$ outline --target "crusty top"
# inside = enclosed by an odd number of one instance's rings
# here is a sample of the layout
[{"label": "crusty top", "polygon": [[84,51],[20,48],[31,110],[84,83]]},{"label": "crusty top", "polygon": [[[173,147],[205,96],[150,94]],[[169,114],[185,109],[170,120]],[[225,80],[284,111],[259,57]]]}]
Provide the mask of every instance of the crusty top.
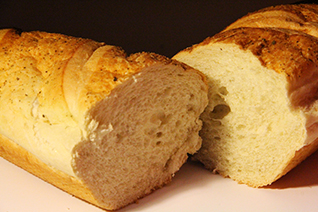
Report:
[{"label": "crusty top", "polygon": [[270,11],[276,11],[278,16],[281,12],[287,12],[291,14],[293,14],[297,17],[306,22],[318,22],[318,16],[317,18],[318,10],[318,5],[314,4],[285,4],[287,5],[283,5],[273,6],[261,9],[255,12],[250,13],[249,15],[251,15],[250,17],[257,14],[261,16],[261,12],[262,13]]},{"label": "crusty top", "polygon": [[[290,83],[289,91],[290,93],[306,84],[310,80],[314,81],[317,77],[317,73],[310,70],[317,69],[318,59],[318,40],[314,37],[296,31],[270,28],[239,28],[222,32],[206,39],[201,43],[186,49],[184,52],[189,52],[193,51],[197,48],[203,48],[218,43],[236,44],[242,49],[251,51],[261,62],[264,66],[286,76]],[[297,100],[296,106],[304,106],[308,108],[312,105],[317,98],[314,94],[310,97],[299,101]]]},{"label": "crusty top", "polygon": [[300,31],[316,37],[318,37],[318,5],[312,4],[301,4],[297,5],[282,5],[274,6],[262,9],[248,14],[239,19],[224,29],[226,30],[243,27],[255,27],[259,28],[270,27],[289,29]]},{"label": "crusty top", "polygon": [[[13,96],[19,99],[26,96],[31,96],[34,102],[35,95],[39,104],[43,110],[47,109],[41,116],[53,122],[60,121],[57,117],[61,117],[69,116],[74,117],[91,107],[95,103],[107,95],[115,86],[143,68],[158,61],[169,61],[165,57],[154,54],[144,53],[139,53],[127,57],[125,53],[121,48],[100,43],[87,39],[72,37],[54,33],[38,32],[21,32],[11,29],[5,29],[0,33],[4,36],[0,42],[0,60],[2,61],[0,65],[0,95],[0,99],[3,100],[5,93],[11,93],[14,91],[19,96]],[[16,86],[25,83],[32,86],[21,87],[24,91],[16,92]],[[68,107],[70,110],[71,114],[60,114],[64,111],[68,111]],[[59,113],[50,115],[50,111],[56,111]],[[59,110],[50,110],[53,107]],[[31,90],[26,91],[29,87]]]},{"label": "crusty top", "polygon": [[267,18],[272,20],[267,24],[272,26],[276,24],[273,19],[284,19],[285,23],[286,23],[286,27],[293,27],[293,24],[298,24],[298,28],[307,23],[314,24],[318,22],[318,5],[314,4],[296,4],[294,5],[289,4],[281,5],[264,8],[254,12],[249,13],[226,27],[226,29],[237,28],[245,22],[261,22],[265,23]]},{"label": "crusty top", "polygon": [[49,165],[57,165],[59,169],[70,175],[74,175],[71,165],[72,157],[71,153],[74,145],[86,138],[88,129],[86,123],[88,111],[94,106],[96,102],[106,97],[113,88],[125,81],[145,67],[157,63],[166,64],[175,62],[165,57],[151,53],[138,53],[127,57],[125,53],[121,48],[100,43],[89,39],[77,38],[54,33],[38,32],[21,32],[11,29],[2,29],[0,35],[0,133],[14,141],[20,141],[20,145]]},{"label": "crusty top", "polygon": [[[0,43],[0,92],[0,100],[11,102],[13,107],[17,106],[14,101],[24,104],[21,100],[29,97],[29,103],[33,103],[36,98],[43,110],[41,116],[44,119],[48,119],[52,122],[57,122],[63,117],[72,115],[70,114],[65,114],[67,106],[64,98],[62,84],[62,76],[68,61],[70,60],[77,49],[90,40],[80,39],[76,39],[66,36],[58,36],[54,34],[36,32],[24,33],[20,34],[17,30],[1,30],[5,33]],[[59,108],[59,113],[55,114],[51,114],[45,109],[50,107]],[[29,86],[20,86],[24,84]],[[97,42],[93,44],[97,46]]]},{"label": "crusty top", "polygon": [[[14,91],[16,99],[25,99],[26,96],[30,96],[30,105],[34,102],[36,97],[36,102],[41,110],[40,118],[44,118],[52,122],[59,122],[67,116],[80,120],[83,113],[95,103],[108,95],[113,88],[143,68],[159,61],[167,63],[171,61],[164,57],[153,53],[138,53],[127,57],[124,51],[119,47],[107,45],[87,39],[72,37],[54,33],[38,32],[25,32],[21,33],[16,30],[10,29],[1,30],[2,39],[0,43],[0,68],[2,71],[0,73],[0,100],[6,99],[5,93],[11,93]],[[16,91],[15,86],[24,84],[27,84],[32,86],[22,87],[24,91]],[[54,110],[58,113],[51,114]],[[31,89],[27,91],[24,89]]]},{"label": "crusty top", "polygon": [[[138,73],[141,69],[157,62],[169,63],[173,62],[162,56],[152,53],[139,53],[133,54],[127,57],[125,53],[121,48],[113,46],[106,45],[96,49],[87,62],[83,67],[81,72],[75,72],[72,70],[74,66],[78,65],[77,59],[75,59],[74,65],[70,63],[65,72],[64,81],[64,88],[66,100],[72,113],[75,117],[77,114],[81,115],[98,101],[102,99],[109,94],[112,89],[126,80],[134,74]],[[83,58],[80,54],[79,59]],[[79,116],[77,120],[81,121]]]}]

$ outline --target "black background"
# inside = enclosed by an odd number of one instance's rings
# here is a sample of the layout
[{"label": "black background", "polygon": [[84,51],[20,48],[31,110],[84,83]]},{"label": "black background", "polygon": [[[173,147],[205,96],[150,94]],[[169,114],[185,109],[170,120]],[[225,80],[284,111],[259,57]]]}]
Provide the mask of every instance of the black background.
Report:
[{"label": "black background", "polygon": [[168,1],[164,0],[148,0],[143,1],[139,0],[132,1],[84,0],[74,0],[64,1],[60,0],[48,1],[41,0],[29,1],[16,0],[6,1],[0,0],[0,28],[14,27],[24,31],[37,30],[60,33],[102,41],[107,44],[120,46],[125,49],[128,54],[143,51],[154,52],[171,57],[179,51],[185,48],[201,41],[207,37],[215,34],[237,19],[248,13],[265,7],[296,2],[298,0],[247,0],[243,1],[235,0],[172,0]]}]

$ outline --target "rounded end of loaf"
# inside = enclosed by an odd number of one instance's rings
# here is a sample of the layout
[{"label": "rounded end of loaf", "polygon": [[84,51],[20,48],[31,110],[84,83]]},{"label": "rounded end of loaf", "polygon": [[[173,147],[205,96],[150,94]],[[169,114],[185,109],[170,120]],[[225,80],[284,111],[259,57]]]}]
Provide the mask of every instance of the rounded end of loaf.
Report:
[{"label": "rounded end of loaf", "polygon": [[117,209],[131,203],[170,182],[173,176],[187,159],[188,154],[194,154],[201,146],[201,139],[198,134],[202,124],[199,117],[207,104],[207,88],[204,76],[190,67],[183,65],[174,61],[151,65],[141,70],[113,89],[109,96],[99,102],[90,110],[86,124],[88,129],[92,129],[88,133],[87,139],[79,143],[75,148],[73,165],[76,174],[88,187],[102,206],[109,209]]}]

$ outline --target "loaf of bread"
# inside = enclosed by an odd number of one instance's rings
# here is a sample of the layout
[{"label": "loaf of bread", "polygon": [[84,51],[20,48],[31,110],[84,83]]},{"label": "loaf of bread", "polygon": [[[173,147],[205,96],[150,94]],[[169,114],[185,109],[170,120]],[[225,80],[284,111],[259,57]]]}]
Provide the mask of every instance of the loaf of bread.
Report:
[{"label": "loaf of bread", "polygon": [[[254,187],[259,187],[269,185],[289,171],[316,150],[318,146],[318,44],[317,38],[306,33],[308,28],[312,32],[316,32],[317,22],[311,24],[304,20],[297,28],[295,22],[289,22],[280,18],[288,14],[293,14],[296,19],[301,12],[289,13],[281,9],[282,8],[300,8],[304,10],[308,8],[318,8],[311,5],[283,6],[278,10],[264,10],[259,14],[249,14],[246,19],[243,18],[215,36],[206,39],[201,43],[188,48],[173,57],[203,72],[208,77],[209,91],[209,104],[201,117],[203,121],[203,128],[200,134],[203,139],[202,147],[193,159],[201,161],[207,168],[239,182]],[[318,16],[312,13],[310,22],[318,21]],[[258,24],[267,22],[266,26],[258,26]],[[278,17],[277,22],[271,21]],[[266,15],[271,13],[273,17]]]},{"label": "loaf of bread", "polygon": [[199,134],[202,124],[199,117],[208,103],[207,95],[208,89],[206,80],[203,74],[184,64],[153,53],[138,53],[127,56],[121,48],[90,40],[51,33],[39,32],[21,32],[11,29],[2,29],[0,33],[0,156],[61,189],[79,198],[104,209],[115,210],[130,204],[168,183],[186,160],[189,154],[193,154],[202,146]]}]

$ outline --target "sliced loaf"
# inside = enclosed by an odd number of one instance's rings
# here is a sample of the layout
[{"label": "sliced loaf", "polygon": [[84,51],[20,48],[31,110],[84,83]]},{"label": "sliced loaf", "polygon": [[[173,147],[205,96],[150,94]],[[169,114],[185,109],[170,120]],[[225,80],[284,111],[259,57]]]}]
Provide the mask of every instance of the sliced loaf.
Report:
[{"label": "sliced loaf", "polygon": [[184,64],[153,53],[137,53],[128,57],[122,49],[87,39],[77,38],[59,34],[40,32],[21,32],[11,29],[0,30],[0,156],[8,160],[33,174],[73,195],[99,207],[111,210],[122,208],[168,183],[186,160],[189,154],[195,153],[201,147],[201,139],[198,134],[202,124],[199,118],[207,104],[207,85],[203,74]]},{"label": "sliced loaf", "polygon": [[200,134],[203,139],[203,146],[194,158],[202,162],[207,168],[239,182],[254,187],[266,186],[278,179],[303,160],[318,148],[318,60],[318,40],[306,34],[292,30],[273,28],[249,28],[229,29],[205,40],[201,43],[179,52],[174,58],[187,64],[201,71],[208,77],[209,91],[209,105],[201,116],[203,123],[203,128]]}]

